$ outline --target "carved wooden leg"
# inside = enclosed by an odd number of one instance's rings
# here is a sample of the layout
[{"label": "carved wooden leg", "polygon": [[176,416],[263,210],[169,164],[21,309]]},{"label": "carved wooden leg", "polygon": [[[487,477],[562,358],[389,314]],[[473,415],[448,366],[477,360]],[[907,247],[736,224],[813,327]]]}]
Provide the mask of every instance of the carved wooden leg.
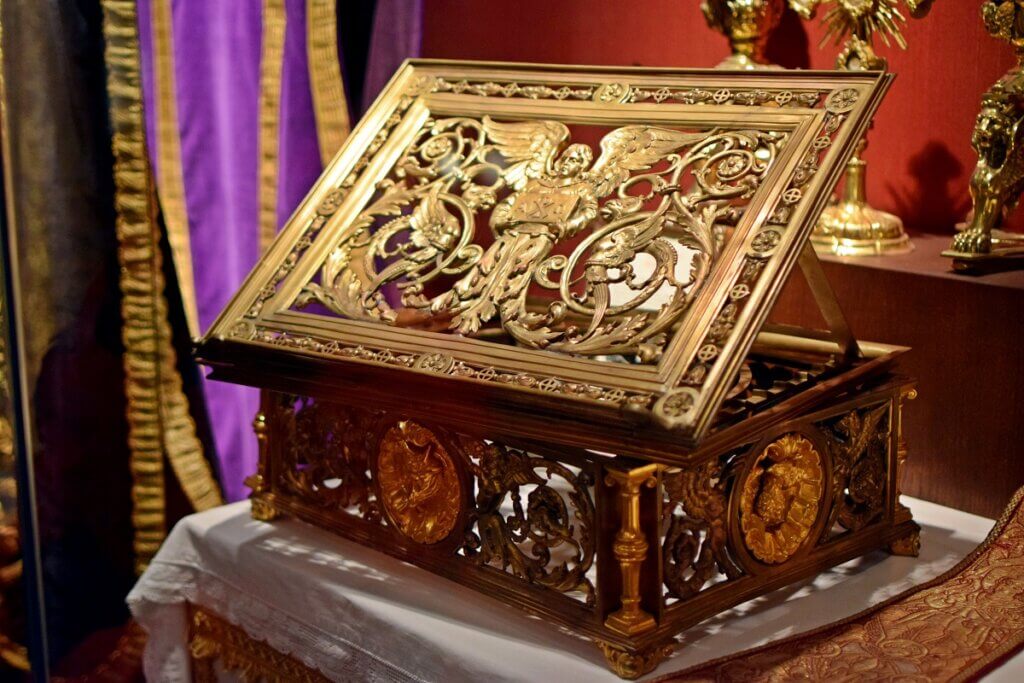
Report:
[{"label": "carved wooden leg", "polygon": [[654,617],[640,607],[640,567],[647,555],[649,545],[640,526],[640,486],[654,486],[657,482],[655,476],[658,465],[648,465],[628,471],[611,471],[605,480],[608,486],[618,486],[621,522],[612,547],[621,569],[622,583],[620,609],[608,616],[604,625],[621,633],[632,635],[654,628],[656,624]]},{"label": "carved wooden leg", "polygon": [[597,641],[597,644],[602,651],[607,661],[609,668],[619,677],[630,680],[638,678],[650,672],[666,658],[672,654],[673,648],[671,644],[661,644],[637,651],[631,652],[619,647],[603,641]]}]

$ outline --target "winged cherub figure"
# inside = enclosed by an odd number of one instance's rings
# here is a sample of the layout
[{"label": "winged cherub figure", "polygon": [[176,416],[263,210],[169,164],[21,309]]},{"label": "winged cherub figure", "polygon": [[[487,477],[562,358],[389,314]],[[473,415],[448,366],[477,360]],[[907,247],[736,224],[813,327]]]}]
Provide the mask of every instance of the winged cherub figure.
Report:
[{"label": "winged cherub figure", "polygon": [[621,127],[605,135],[600,144],[602,154],[592,166],[593,152],[587,144],[571,144],[563,149],[571,134],[563,123],[548,121],[500,123],[484,116],[482,123],[493,148],[509,164],[502,173],[505,184],[514,191],[494,207],[489,222],[497,238],[476,263],[448,291],[431,301],[431,312],[452,314],[451,329],[469,335],[498,315],[507,331],[522,343],[541,348],[557,334],[537,334],[538,330],[558,320],[565,312],[564,303],[554,302],[547,314],[527,313],[525,303],[528,288],[539,266],[547,259],[554,245],[581,232],[598,216],[600,200],[613,192],[636,171],[647,170],[667,155],[703,139],[707,133],[685,133],[669,129],[636,125]]}]

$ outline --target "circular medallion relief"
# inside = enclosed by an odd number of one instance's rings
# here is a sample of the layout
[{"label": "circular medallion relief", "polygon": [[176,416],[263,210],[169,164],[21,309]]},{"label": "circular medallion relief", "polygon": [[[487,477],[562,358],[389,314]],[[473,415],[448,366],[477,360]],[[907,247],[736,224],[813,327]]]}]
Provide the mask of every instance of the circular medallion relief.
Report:
[{"label": "circular medallion relief", "polygon": [[740,503],[740,525],[744,544],[749,552],[760,561],[767,564],[780,564],[793,556],[806,539],[818,518],[821,500],[824,494],[824,468],[822,458],[810,440],[797,434],[786,434],[767,446],[754,462],[742,484]]},{"label": "circular medallion relief", "polygon": [[389,520],[402,534],[419,543],[432,544],[445,539],[452,531],[458,519],[462,504],[462,489],[456,464],[442,444],[431,431],[413,422],[403,421],[390,428],[381,440],[377,461],[377,478],[382,504]]}]

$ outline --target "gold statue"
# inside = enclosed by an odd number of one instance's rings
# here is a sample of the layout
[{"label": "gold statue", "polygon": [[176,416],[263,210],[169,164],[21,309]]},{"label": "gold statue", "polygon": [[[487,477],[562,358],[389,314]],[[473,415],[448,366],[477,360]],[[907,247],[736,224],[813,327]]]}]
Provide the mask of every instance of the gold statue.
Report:
[{"label": "gold statue", "polygon": [[[869,255],[904,253],[913,249],[900,218],[872,207],[866,198],[866,162],[860,157],[866,146],[866,138],[847,165],[841,199],[824,211],[812,236],[812,241],[819,250],[842,255]],[[825,41],[834,40],[836,44],[844,43],[835,66],[841,70],[885,70],[887,61],[876,54],[873,45],[873,36],[878,35],[887,46],[893,43],[905,50],[906,44],[901,28],[905,19],[896,0],[834,0],[822,18],[826,28]],[[790,6],[805,19],[811,19],[820,5],[826,5],[826,0],[790,0]],[[912,17],[923,17],[930,8],[933,0],[903,0]]]},{"label": "gold statue", "polygon": [[1024,3],[1019,0],[988,0],[980,7],[986,29],[991,35],[1009,42],[1017,51],[1019,62],[984,94],[972,137],[972,144],[978,156],[978,161],[970,182],[973,209],[965,229],[954,237],[951,247],[942,254],[954,258],[954,269],[967,271],[980,263],[1020,258],[1024,253],[1024,237],[1003,232],[999,228],[1008,210],[1014,207],[1024,189],[1024,144],[1019,144],[1024,131],[1024,14]]},{"label": "gold statue", "polygon": [[779,21],[784,10],[784,0],[705,0],[700,7],[710,28],[725,34],[730,43],[732,54],[717,66],[721,69],[739,69],[748,70],[774,66],[769,63],[764,53],[768,37]]}]

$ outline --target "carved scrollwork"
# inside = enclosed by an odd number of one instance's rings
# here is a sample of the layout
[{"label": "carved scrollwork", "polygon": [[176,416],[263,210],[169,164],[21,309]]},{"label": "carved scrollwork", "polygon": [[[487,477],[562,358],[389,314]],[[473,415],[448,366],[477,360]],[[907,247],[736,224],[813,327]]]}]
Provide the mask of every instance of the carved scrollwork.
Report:
[{"label": "carved scrollwork", "polygon": [[717,575],[723,574],[730,579],[737,578],[743,572],[728,554],[727,501],[722,461],[712,460],[697,467],[668,470],[662,474],[666,503],[663,509],[664,538],[662,545],[664,580],[669,596],[681,599],[692,597]]},{"label": "carved scrollwork", "polygon": [[580,592],[588,606],[594,605],[594,586],[586,575],[593,564],[595,551],[594,508],[591,489],[594,483],[592,475],[586,471],[576,473],[561,463],[495,443],[464,438],[463,445],[478,483],[475,511],[475,528],[468,531],[463,552],[476,562],[492,566],[535,583],[563,592]]},{"label": "carved scrollwork", "polygon": [[886,403],[877,407],[854,410],[821,425],[833,463],[833,498],[835,502],[831,519],[849,530],[858,530],[879,519],[884,512],[888,471],[889,425],[890,405]]},{"label": "carved scrollwork", "polygon": [[[451,331],[472,336],[494,321],[520,345],[582,355],[634,354],[642,363],[657,359],[667,331],[687,308],[705,280],[722,245],[725,231],[763,180],[787,134],[765,131],[685,131],[635,124],[614,129],[602,138],[597,160],[588,144],[570,143],[570,128],[556,121],[497,122],[484,115],[480,120],[461,117],[428,121],[324,262],[317,281],[306,284],[295,305],[302,307],[315,301],[343,317],[395,323],[396,315],[384,292],[394,286],[401,304],[449,320]],[[485,247],[476,234],[478,213],[488,211],[493,241]],[[542,310],[527,304],[527,292],[533,287],[556,294]],[[555,247],[581,234],[570,255],[552,254]],[[627,97],[631,89],[623,84],[615,97]],[[655,294],[668,302],[648,306]],[[605,88],[593,96],[614,96]],[[690,262],[679,267],[684,253]]]},{"label": "carved scrollwork", "polygon": [[[281,396],[271,419],[282,451],[272,490],[316,507],[320,515],[356,517],[368,523],[388,525],[407,538],[426,545],[457,538],[458,543],[445,543],[442,551],[479,566],[487,566],[559,592],[574,594],[590,607],[594,605],[594,587],[587,575],[595,559],[595,516],[592,474],[535,454],[408,421],[398,420],[380,411],[358,409],[327,402]],[[474,496],[459,483],[462,470],[472,476]]]},{"label": "carved scrollwork", "polygon": [[381,518],[380,506],[373,491],[369,470],[369,455],[375,452],[384,417],[379,412],[350,410],[331,403],[282,397],[277,419],[284,421],[283,428],[288,437],[283,443],[282,466],[278,475],[278,484],[285,490],[301,496],[308,503],[334,510],[355,508],[360,516],[373,522]]}]

